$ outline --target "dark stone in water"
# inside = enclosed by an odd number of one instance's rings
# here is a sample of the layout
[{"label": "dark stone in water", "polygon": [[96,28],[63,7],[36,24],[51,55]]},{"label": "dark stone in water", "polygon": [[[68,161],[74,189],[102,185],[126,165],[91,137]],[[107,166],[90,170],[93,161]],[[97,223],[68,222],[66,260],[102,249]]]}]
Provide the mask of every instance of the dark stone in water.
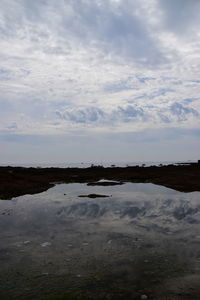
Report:
[{"label": "dark stone in water", "polygon": [[108,197],[112,197],[109,195],[95,194],[90,194],[86,195],[79,195],[79,197],[83,197],[94,198],[101,198],[99,197],[103,198]]},{"label": "dark stone in water", "polygon": [[99,181],[101,182],[90,182],[86,184],[89,186],[108,186],[123,185],[124,183],[125,182],[110,181],[101,181],[103,182]]}]

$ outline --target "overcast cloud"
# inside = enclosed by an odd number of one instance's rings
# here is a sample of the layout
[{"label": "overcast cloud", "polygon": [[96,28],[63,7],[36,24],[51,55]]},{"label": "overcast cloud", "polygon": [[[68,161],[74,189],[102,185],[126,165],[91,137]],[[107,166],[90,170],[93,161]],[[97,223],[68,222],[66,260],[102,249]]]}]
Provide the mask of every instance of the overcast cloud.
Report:
[{"label": "overcast cloud", "polygon": [[[101,160],[101,148],[107,147],[107,158],[104,154],[102,160],[124,160],[125,156],[132,160],[162,160],[173,159],[169,143],[173,143],[174,159],[198,159],[199,142],[200,108],[200,21],[199,17],[200,1],[196,0],[50,0],[0,0],[0,145],[3,150],[0,162],[37,162],[45,159],[39,154],[48,150],[50,142],[52,146],[50,154],[45,157],[46,161],[58,161],[58,155],[61,162],[65,160],[82,161]],[[81,144],[88,143],[87,156],[76,150],[78,140]],[[140,155],[145,142],[153,145],[145,155]],[[173,137],[167,133],[173,131],[177,137],[176,145]],[[162,152],[167,143],[169,152]],[[62,149],[62,143],[66,145],[68,139],[68,148]],[[135,141],[131,147],[128,138]],[[142,136],[142,142],[135,137]],[[59,140],[60,147],[54,145]],[[117,138],[118,147],[114,147]],[[39,150],[34,152],[35,146]]]}]

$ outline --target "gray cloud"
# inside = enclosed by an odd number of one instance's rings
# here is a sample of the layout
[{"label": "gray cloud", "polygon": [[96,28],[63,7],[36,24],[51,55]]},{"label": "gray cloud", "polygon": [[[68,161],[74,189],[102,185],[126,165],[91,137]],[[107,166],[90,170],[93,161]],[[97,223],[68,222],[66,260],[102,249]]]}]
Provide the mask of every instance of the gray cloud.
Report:
[{"label": "gray cloud", "polygon": [[103,119],[105,115],[105,114],[101,109],[94,107],[87,107],[84,109],[79,109],[68,111],[66,111],[63,113],[56,111],[56,113],[59,118],[69,120],[78,123],[85,123],[96,122]]},{"label": "gray cloud", "polygon": [[196,117],[200,116],[199,115],[198,111],[190,107],[186,106],[176,102],[171,105],[164,108],[159,108],[153,105],[144,107],[136,105],[119,106],[109,112],[105,110],[94,107],[84,107],[80,109],[75,108],[70,110],[60,111],[56,111],[56,114],[59,119],[68,120],[73,122],[78,123],[92,124],[96,126],[100,123],[106,125],[110,124],[115,124],[115,122],[119,122],[123,123],[140,121],[147,122],[154,119],[158,117],[162,123],[171,123],[175,121],[186,121],[191,116]]},{"label": "gray cloud", "polygon": [[[166,26],[172,31],[177,32],[175,33],[187,34],[189,30],[190,30],[195,26],[196,26],[197,21],[199,23],[200,0],[158,0],[158,4],[159,4],[163,11],[163,20]],[[196,28],[194,28],[196,32]]]},{"label": "gray cloud", "polygon": [[139,17],[136,13],[139,7],[137,2],[129,1],[126,0],[117,4],[111,1],[101,1],[99,2],[78,0],[78,6],[76,1],[70,1],[71,4],[75,13],[76,18],[72,21],[71,28],[75,32],[77,37],[83,37],[88,41],[98,42],[104,48],[106,52],[109,51],[126,57],[138,59],[140,61],[144,60],[147,63],[160,63],[164,61],[164,57],[161,51],[158,47],[158,42],[151,35],[148,29],[148,25],[140,15]]},{"label": "gray cloud", "polygon": [[148,116],[147,115],[142,108],[135,106],[127,105],[129,106],[123,107],[118,107],[118,109],[114,111],[113,111],[112,115],[112,119],[116,120],[120,120],[124,122],[128,122],[136,120],[141,117],[142,117],[142,119],[146,116],[144,115]]},{"label": "gray cloud", "polygon": [[[139,63],[152,65],[156,65],[167,61],[162,49],[162,47],[158,40],[151,33],[148,23],[142,14],[143,12],[139,2],[126,0],[117,3],[111,0],[106,1],[78,0],[74,1],[70,0],[66,1],[62,0],[58,3],[52,0],[47,2],[40,0],[33,1],[23,0],[16,2],[11,0],[9,6],[5,4],[2,7],[3,22],[1,28],[1,34],[5,37],[18,37],[21,39],[29,39],[35,44],[35,48],[39,46],[42,51],[54,54],[66,53],[66,48],[73,42],[78,43],[85,47],[95,47],[101,53],[107,56],[108,53],[118,56],[125,59],[133,59]],[[56,37],[56,44],[46,47],[42,41],[48,40],[50,36]],[[140,9],[140,14],[137,13]]]},{"label": "gray cloud", "polygon": [[123,122],[129,122],[138,120],[141,117],[145,117],[145,114],[142,108],[129,105],[125,107],[118,107],[109,112],[103,110],[96,107],[87,107],[80,109],[73,109],[69,111],[59,112],[61,111],[56,111],[56,115],[61,119],[69,120],[74,122],[77,123],[104,123],[106,124],[120,121]]},{"label": "gray cloud", "polygon": [[175,103],[170,106],[170,110],[172,114],[173,115],[178,117],[178,119],[184,121],[182,120],[187,120],[187,115],[190,114],[196,117],[200,116],[199,115],[198,111],[195,110],[195,109],[188,107],[186,107],[179,103]]}]

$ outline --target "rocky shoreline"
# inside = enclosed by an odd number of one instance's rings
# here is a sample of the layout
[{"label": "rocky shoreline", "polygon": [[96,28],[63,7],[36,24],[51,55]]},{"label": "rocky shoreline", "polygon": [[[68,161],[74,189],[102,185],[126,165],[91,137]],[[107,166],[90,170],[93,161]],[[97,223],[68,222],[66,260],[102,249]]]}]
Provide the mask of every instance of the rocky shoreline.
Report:
[{"label": "rocky shoreline", "polygon": [[123,182],[152,183],[160,185],[183,192],[187,192],[200,191],[200,163],[192,163],[185,165],[174,165],[142,167],[138,166],[118,167],[111,167],[105,168],[101,166],[92,166],[88,168],[35,168],[13,167],[0,167],[0,199],[11,199],[11,198],[27,194],[33,194],[45,191],[52,187],[58,183],[88,183],[92,185],[96,181],[103,179],[115,181],[119,181],[119,185]]}]

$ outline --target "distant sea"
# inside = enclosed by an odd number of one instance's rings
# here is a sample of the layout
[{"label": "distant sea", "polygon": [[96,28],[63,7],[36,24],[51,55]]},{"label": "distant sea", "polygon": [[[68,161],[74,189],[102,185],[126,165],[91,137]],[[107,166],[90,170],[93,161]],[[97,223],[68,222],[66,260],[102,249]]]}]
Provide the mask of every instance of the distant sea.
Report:
[{"label": "distant sea", "polygon": [[134,166],[138,165],[141,166],[143,165],[148,166],[157,165],[157,166],[161,164],[164,165],[174,164],[185,163],[189,163],[198,162],[195,160],[187,160],[185,161],[162,161],[136,162],[90,162],[70,163],[69,162],[63,163],[0,163],[0,166],[12,166],[25,167],[46,168],[50,167],[63,168],[87,168],[91,166],[92,165],[98,166],[99,165],[105,167],[112,167],[110,166],[121,167]]}]

